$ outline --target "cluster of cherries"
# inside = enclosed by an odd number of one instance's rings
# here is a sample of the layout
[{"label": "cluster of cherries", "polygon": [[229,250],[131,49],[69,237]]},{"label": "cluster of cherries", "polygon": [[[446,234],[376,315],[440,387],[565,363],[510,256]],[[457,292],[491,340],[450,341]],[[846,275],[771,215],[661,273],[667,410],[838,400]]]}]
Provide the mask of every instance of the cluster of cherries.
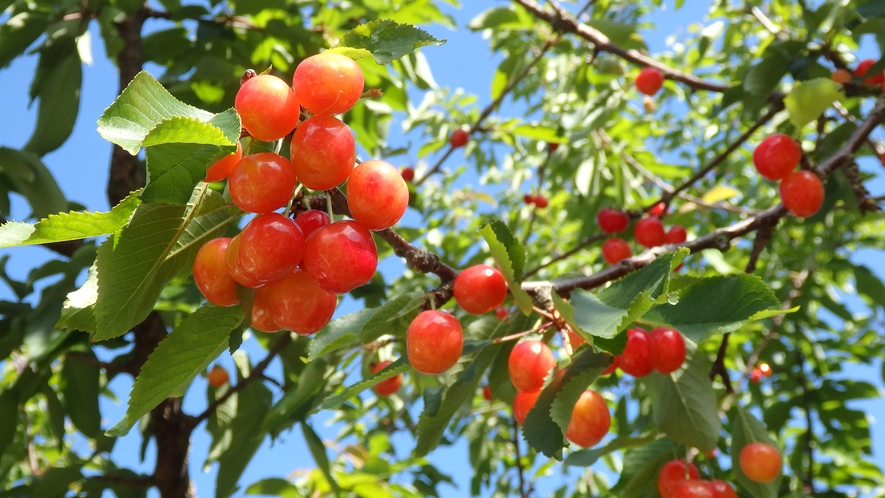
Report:
[{"label": "cluster of cherries", "polygon": [[770,365],[766,363],[762,363],[755,367],[751,370],[750,379],[751,383],[759,383],[763,377],[770,377],[773,373],[772,369]]},{"label": "cluster of cherries", "polygon": [[[659,203],[652,208],[648,216],[638,221],[634,227],[634,240],[644,247],[651,248],[667,244],[681,244],[687,240],[687,233],[684,227],[677,225],[672,226],[669,230],[665,230],[660,218],[665,208],[664,203]],[[619,233],[627,229],[630,220],[629,215],[625,211],[609,208],[603,208],[598,213],[596,219],[598,225],[603,232],[607,234]],[[610,264],[614,264],[632,256],[632,251],[628,242],[618,237],[613,237],[606,240],[602,248],[603,258]]]},{"label": "cluster of cherries", "polygon": [[782,134],[773,134],[764,139],[755,149],[753,155],[753,163],[760,175],[767,179],[774,181],[780,181],[779,190],[781,200],[785,207],[794,215],[801,218],[806,218],[815,214],[823,204],[824,196],[824,187],[819,177],[812,172],[804,170],[794,171],[802,158],[802,151],[798,143],[789,136]]},{"label": "cluster of cherries", "polygon": [[[269,152],[244,155],[241,147],[209,168],[206,181],[220,181],[227,178],[230,195],[236,207],[255,215],[234,238],[215,238],[200,247],[192,267],[196,284],[210,303],[228,307],[239,303],[237,285],[255,289],[251,318],[252,328],[269,333],[286,329],[302,335],[314,334],[329,322],[337,305],[337,297],[367,283],[373,276],[377,266],[377,250],[370,231],[386,229],[400,220],[408,205],[409,191],[398,170],[385,161],[371,160],[355,166],[355,139],[349,127],[332,115],[346,112],[362,97],[364,78],[361,69],[351,58],[327,52],[304,59],[296,68],[291,86],[274,75],[246,75],[234,102],[246,131],[254,139],[271,143],[292,134],[289,158]],[[294,216],[293,204],[301,187],[316,191],[335,188],[347,181],[347,201],[352,220],[336,221],[325,211],[305,210]],[[302,110],[307,117],[301,121]]]},{"label": "cluster of cherries", "polygon": [[885,92],[885,72],[880,72],[872,75],[868,75],[869,69],[877,62],[873,59],[867,59],[858,63],[852,74],[849,70],[840,68],[834,71],[831,76],[832,80],[842,84],[850,82],[855,78],[861,79],[861,83],[865,85],[881,85]]}]

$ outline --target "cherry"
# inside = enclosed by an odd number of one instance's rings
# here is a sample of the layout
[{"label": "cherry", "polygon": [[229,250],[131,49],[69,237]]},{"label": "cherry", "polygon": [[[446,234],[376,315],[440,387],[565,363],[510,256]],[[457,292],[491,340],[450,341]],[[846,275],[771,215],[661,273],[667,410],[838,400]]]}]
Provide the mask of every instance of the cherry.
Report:
[{"label": "cherry", "polygon": [[237,252],[237,265],[247,277],[262,282],[270,282],[284,277],[301,262],[306,246],[303,234],[294,221],[280,214],[272,212],[258,215],[246,225],[240,235],[239,248]]},{"label": "cherry", "polygon": [[523,197],[524,203],[530,205],[534,204],[534,195],[532,194],[525,194]]},{"label": "cherry", "polygon": [[635,86],[639,92],[649,96],[653,95],[659,91],[663,84],[664,76],[659,70],[653,67],[644,67],[637,76],[635,82]]},{"label": "cherry", "polygon": [[299,125],[292,138],[290,153],[292,163],[299,181],[306,187],[313,190],[324,190],[333,188],[344,182],[352,172],[355,162],[355,140],[350,128],[341,121],[331,116],[319,115],[310,118]]},{"label": "cherry", "polygon": [[482,390],[483,397],[485,400],[490,401],[492,400],[492,395],[490,387],[488,385],[484,385],[486,386],[483,386],[483,392]]},{"label": "cherry", "polygon": [[227,267],[229,273],[234,280],[241,285],[251,288],[257,288],[262,286],[263,282],[250,277],[243,272],[239,266],[238,259],[238,254],[240,243],[240,234],[237,234],[230,242],[225,253],[225,260]]},{"label": "cherry", "polygon": [[709,483],[714,491],[714,498],[738,498],[737,494],[732,486],[726,482],[721,480],[714,480]]},{"label": "cherry", "polygon": [[[377,395],[385,397],[389,396],[397,392],[401,386],[402,380],[401,374],[398,374],[376,384],[373,389]],[[391,360],[383,360],[382,362],[371,364],[370,369],[373,374],[376,374],[394,362]]]},{"label": "cherry", "polygon": [[616,264],[622,260],[632,256],[632,252],[628,243],[622,239],[616,237],[607,240],[603,245],[602,249],[603,257],[608,264]]},{"label": "cherry", "polygon": [[753,155],[754,165],[760,175],[770,180],[775,181],[783,179],[793,171],[801,160],[802,151],[798,143],[789,136],[782,134],[773,134],[764,139],[755,149]]},{"label": "cherry", "polygon": [[650,334],[652,346],[654,365],[655,370],[663,374],[669,374],[679,369],[685,361],[686,355],[686,346],[682,335],[677,330],[666,328],[656,328]]},{"label": "cherry", "polygon": [[364,84],[364,75],[359,65],[353,59],[337,53],[326,52],[308,57],[299,63],[295,70],[293,77],[293,87],[300,100],[303,107],[312,114],[323,115],[344,113],[350,110],[358,101],[362,95]]},{"label": "cherry", "polygon": [[297,183],[296,172],[289,160],[280,155],[269,152],[264,152],[247,156],[238,162],[231,173],[228,184],[233,202],[244,211],[255,213],[267,213],[285,206],[292,197]]},{"label": "cherry", "polygon": [[458,148],[462,147],[468,143],[469,137],[469,133],[463,129],[459,128],[454,130],[450,138],[450,144],[452,148]]},{"label": "cherry", "polygon": [[242,157],[242,147],[238,140],[236,151],[221,158],[208,168],[204,182],[217,182],[225,179],[230,175],[235,165],[239,162]]},{"label": "cherry", "polygon": [[686,230],[683,226],[679,225],[674,225],[665,235],[665,240],[667,244],[679,244],[684,243],[687,239],[687,234]]},{"label": "cherry", "polygon": [[303,212],[297,215],[294,220],[301,230],[306,238],[310,236],[315,230],[330,225],[330,217],[325,211],[312,209]]},{"label": "cherry", "polygon": [[758,368],[763,375],[767,377],[771,376],[772,372],[772,370],[769,364],[765,363],[760,363],[762,364],[759,364]]},{"label": "cherry", "polygon": [[649,211],[650,216],[658,216],[662,215],[665,211],[667,206],[664,202],[659,202],[653,206],[652,207]]},{"label": "cherry", "polygon": [[258,331],[268,333],[274,333],[282,330],[282,327],[276,323],[272,317],[270,310],[270,292],[268,287],[261,287],[255,291],[252,308],[251,319],[251,328]]},{"label": "cherry", "polygon": [[238,91],[235,100],[235,107],[241,118],[243,126],[251,136],[261,141],[270,142],[283,138],[293,130],[298,122],[300,115],[300,107],[296,94],[286,82],[276,76],[266,74],[255,76],[245,81]]},{"label": "cherry", "polygon": [[609,375],[615,372],[619,366],[621,361],[621,356],[619,355],[614,357],[611,364],[603,371],[601,375]]},{"label": "cherry", "polygon": [[657,484],[657,488],[662,498],[672,498],[672,493],[673,489],[678,483],[688,480],[699,479],[699,474],[698,470],[694,465],[683,460],[670,460],[662,466],[658,476]]},{"label": "cherry", "polygon": [[226,369],[216,364],[207,374],[207,378],[209,386],[215,389],[219,388],[229,382],[229,375]]},{"label": "cherry", "polygon": [[381,230],[393,226],[403,215],[408,207],[409,197],[409,188],[397,169],[387,162],[379,160],[370,160],[362,163],[353,169],[347,184],[347,202],[352,218],[369,230]]},{"label": "cherry", "polygon": [[236,282],[228,271],[225,261],[225,253],[231,239],[227,238],[216,238],[205,243],[197,252],[193,265],[194,280],[202,293],[210,303],[220,306],[232,306],[240,303],[236,291]]},{"label": "cherry", "polygon": [[436,310],[427,310],[418,314],[409,326],[406,333],[407,349],[407,356],[410,363],[418,372],[435,375],[444,372],[453,366],[460,358],[463,347],[463,334],[460,322],[451,314]]},{"label": "cherry", "polygon": [[503,307],[498,307],[495,311],[496,318],[497,318],[502,321],[508,321],[509,313],[508,309],[502,306]]},{"label": "cherry", "polygon": [[516,393],[513,403],[513,410],[514,416],[518,424],[522,425],[528,413],[534,406],[540,394],[540,391],[530,392],[523,392],[521,391]]},{"label": "cherry", "polygon": [[518,391],[536,391],[542,388],[546,377],[556,364],[551,349],[544,343],[537,340],[526,340],[517,344],[511,351],[508,362],[508,370],[511,382]]},{"label": "cherry", "polygon": [[585,340],[577,333],[572,330],[568,330],[567,333],[570,345],[573,351],[577,349],[582,345],[585,344]]},{"label": "cherry", "polygon": [[629,223],[629,217],[627,213],[623,211],[609,208],[602,208],[596,216],[597,223],[602,231],[609,234],[620,232],[626,229]]},{"label": "cherry", "polygon": [[781,200],[785,207],[794,215],[801,218],[806,218],[812,216],[819,210],[823,203],[825,195],[824,188],[820,178],[810,171],[797,171],[784,178],[779,185],[779,189]]},{"label": "cherry", "polygon": [[773,446],[767,443],[755,442],[747,445],[741,450],[740,457],[740,467],[742,471],[751,481],[762,483],[769,483],[774,481],[780,473],[782,464],[782,460],[780,452]]},{"label": "cherry", "polygon": [[[877,62],[873,59],[867,59],[860,62],[857,66],[854,72],[854,76],[861,78],[866,76],[870,68]],[[872,85],[882,84],[885,83],[885,72],[880,72],[862,80],[863,84]]]},{"label": "cherry", "polygon": [[548,207],[548,199],[544,195],[540,194],[535,194],[533,197],[533,204],[538,208],[542,209]]},{"label": "cherry", "polygon": [[401,170],[401,176],[405,182],[412,182],[415,176],[415,172],[413,168],[409,167],[406,167]]},{"label": "cherry", "polygon": [[754,368],[751,373],[750,380],[753,384],[758,384],[763,376],[763,374],[761,370],[757,368]]},{"label": "cherry", "polygon": [[581,396],[575,405],[566,431],[566,438],[577,445],[587,448],[595,445],[603,439],[610,429],[611,419],[608,407],[604,399],[596,391],[586,390]]},{"label": "cherry", "polygon": [[469,313],[476,314],[484,314],[500,306],[504,302],[507,292],[507,286],[502,274],[496,268],[483,264],[479,264],[466,269],[455,278],[453,289],[454,298],[460,307]]},{"label": "cherry", "polygon": [[639,244],[647,248],[657,247],[663,245],[666,241],[666,235],[662,224],[660,220],[657,216],[649,216],[637,222],[634,228],[634,238]]},{"label": "cherry", "polygon": [[845,69],[835,69],[831,76],[831,79],[836,82],[842,84],[849,82],[854,78],[851,72]]},{"label": "cherry", "polygon": [[343,294],[369,282],[375,273],[378,261],[377,250],[371,233],[355,221],[346,220],[333,223],[317,230],[306,240],[304,252],[303,267],[322,289],[332,293]]},{"label": "cherry", "polygon": [[671,498],[716,498],[716,492],[712,485],[707,481],[695,480],[685,480],[676,484],[672,489],[671,494]]},{"label": "cherry", "polygon": [[556,151],[559,147],[560,143],[548,142],[547,145],[548,151],[552,153]]},{"label": "cherry", "polygon": [[267,285],[268,301],[271,319],[283,329],[289,330],[300,335],[310,335],[322,329],[331,319],[337,305],[337,296],[320,288],[307,272],[296,269],[281,279]]},{"label": "cherry", "polygon": [[621,370],[635,377],[644,377],[654,370],[655,362],[653,357],[652,340],[649,335],[643,329],[632,329],[627,331],[628,337],[626,346],[621,356],[621,360],[619,366]]}]

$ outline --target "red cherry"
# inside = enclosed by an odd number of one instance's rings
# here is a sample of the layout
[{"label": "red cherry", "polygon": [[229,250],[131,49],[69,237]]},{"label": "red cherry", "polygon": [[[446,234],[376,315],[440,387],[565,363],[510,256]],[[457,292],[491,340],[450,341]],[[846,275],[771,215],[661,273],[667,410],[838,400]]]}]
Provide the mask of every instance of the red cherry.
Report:
[{"label": "red cherry", "polygon": [[302,231],[306,239],[308,237],[317,230],[326,226],[330,225],[330,217],[325,211],[319,210],[307,210],[297,215],[294,220]]},{"label": "red cherry", "polygon": [[274,212],[258,215],[246,225],[240,235],[239,248],[237,252],[237,265],[247,277],[262,282],[270,282],[281,278],[288,274],[301,262],[306,246],[303,234],[293,220]]},{"label": "red cherry", "polygon": [[352,218],[369,230],[380,230],[388,228],[398,222],[405,212],[409,201],[409,190],[405,181],[397,170],[389,163],[379,160],[370,160],[362,163],[353,169],[347,184],[347,202]]},{"label": "red cherry", "polygon": [[296,173],[290,161],[280,155],[268,152],[264,152],[247,156],[238,162],[231,173],[228,184],[231,197],[235,204],[246,212],[259,213],[267,213],[285,206],[292,197],[297,183]]},{"label": "red cherry", "polygon": [[572,330],[568,330],[567,335],[568,335],[569,343],[573,351],[578,349],[581,345],[585,344],[585,340],[577,333]]},{"label": "red cherry", "polygon": [[667,244],[679,244],[684,243],[687,239],[687,233],[685,228],[679,225],[675,225],[665,234],[665,240]]},{"label": "red cherry", "polygon": [[[860,62],[857,66],[854,72],[854,76],[861,78],[866,76],[870,68],[877,62],[873,59],[867,59]],[[863,84],[872,85],[876,85],[885,83],[885,72],[880,72],[875,74],[874,74],[869,77],[862,80]]]},{"label": "red cherry", "polygon": [[242,145],[237,141],[237,148],[235,152],[221,158],[208,168],[204,182],[217,182],[225,179],[230,175],[235,165],[239,162],[242,157]]},{"label": "red cherry", "polygon": [[442,373],[455,365],[460,358],[463,347],[463,332],[459,321],[451,314],[436,310],[426,310],[417,315],[408,328],[406,334],[408,359],[413,368],[419,372],[433,375]]},{"label": "red cherry", "polygon": [[534,406],[540,394],[540,390],[533,392],[517,392],[514,398],[513,409],[514,416],[518,424],[522,425],[523,424],[528,413]]},{"label": "red cherry", "polygon": [[637,222],[634,228],[634,238],[639,244],[647,248],[657,247],[663,245],[666,241],[666,235],[662,224],[660,220],[657,216],[650,216]]},{"label": "red cherry", "polygon": [[611,419],[608,407],[604,399],[596,391],[586,390],[580,397],[573,409],[570,421],[567,427],[566,436],[569,441],[586,448],[594,446],[602,440],[610,429]]},{"label": "red cherry", "polygon": [[496,318],[497,318],[502,321],[508,321],[509,313],[508,309],[502,306],[503,307],[498,307],[495,311]]},{"label": "red cherry", "polygon": [[258,331],[268,333],[274,333],[283,329],[272,318],[270,310],[270,292],[267,287],[261,287],[255,291],[252,308],[251,321],[251,328]]},{"label": "red cherry", "polygon": [[823,203],[825,195],[824,188],[820,178],[810,171],[797,171],[784,178],[780,184],[779,189],[781,200],[786,208],[794,215],[801,218],[807,218],[818,212]]},{"label": "red cherry", "polygon": [[652,341],[649,335],[643,329],[633,329],[627,331],[628,337],[626,346],[621,356],[621,361],[619,367],[621,370],[635,377],[643,377],[654,371],[654,360],[652,350]]},{"label": "red cherry", "polygon": [[674,486],[671,492],[671,498],[716,498],[716,494],[714,489],[710,483],[706,481],[694,480],[686,480],[678,483]]},{"label": "red cherry", "polygon": [[371,233],[355,221],[346,220],[336,222],[315,231],[306,241],[304,253],[303,266],[320,287],[331,293],[343,294],[369,282],[375,273],[378,260],[376,247]]},{"label": "red cherry", "polygon": [[217,238],[207,242],[198,250],[193,265],[193,273],[195,282],[202,293],[210,303],[220,306],[232,306],[240,303],[236,291],[236,282],[229,273],[225,261],[225,253],[231,239],[227,238]]},{"label": "red cherry", "polygon": [[621,361],[621,356],[619,355],[614,357],[611,364],[603,371],[601,375],[609,375],[615,372],[619,366]]},{"label": "red cherry", "polygon": [[831,79],[837,83],[844,84],[849,82],[854,78],[851,72],[845,69],[840,69],[835,70],[831,75]]},{"label": "red cherry", "polygon": [[469,133],[460,128],[454,130],[450,138],[450,144],[452,148],[457,148],[462,147],[468,143],[469,137]]},{"label": "red cherry", "polygon": [[772,370],[769,364],[765,363],[760,363],[762,364],[759,364],[758,368],[763,375],[767,377],[771,375],[772,374]]},{"label": "red cherry", "polygon": [[603,257],[605,261],[612,265],[617,263],[632,256],[632,252],[628,243],[620,238],[611,238],[604,243],[602,249]]},{"label": "red cherry", "polygon": [[225,261],[229,273],[234,280],[241,285],[251,288],[257,288],[262,286],[263,282],[252,278],[245,274],[241,269],[237,260],[240,243],[240,234],[232,238],[225,253]]},{"label": "red cherry", "polygon": [[802,151],[798,143],[789,136],[782,134],[773,134],[764,139],[755,149],[753,155],[754,165],[760,175],[770,180],[776,181],[784,178],[794,170],[801,160]]},{"label": "red cherry", "polygon": [[354,168],[355,160],[355,141],[351,129],[341,121],[331,116],[320,115],[309,118],[299,125],[292,138],[290,151],[291,161],[299,181],[311,190],[325,190],[338,186],[348,178]]},{"label": "red cherry", "polygon": [[409,167],[406,167],[401,170],[401,176],[405,182],[412,182],[415,176],[415,172],[413,168]]},{"label": "red cherry", "polygon": [[540,194],[536,194],[534,197],[533,201],[536,207],[542,209],[547,207],[548,205],[548,200],[544,195]]},{"label": "red cherry", "polygon": [[483,398],[488,401],[492,401],[492,394],[489,386],[487,386],[489,385],[483,386]]},{"label": "red cherry", "polygon": [[654,356],[654,369],[663,374],[669,374],[679,369],[685,361],[686,355],[686,348],[683,336],[677,331],[673,329],[663,328],[656,328],[651,332],[650,337],[652,341],[652,348]]},{"label": "red cherry", "polygon": [[546,344],[537,340],[525,340],[516,345],[511,351],[508,362],[508,370],[511,382],[517,390],[526,392],[539,390],[543,387],[545,378],[556,365],[552,352]]},{"label": "red cherry", "polygon": [[691,479],[699,479],[699,474],[698,470],[694,465],[683,460],[671,460],[663,465],[658,476],[657,484],[657,488],[662,498],[672,498],[672,494],[673,488],[679,483]]},{"label": "red cherry", "polygon": [[772,482],[777,478],[781,471],[782,463],[782,458],[780,452],[772,445],[765,443],[755,442],[747,445],[741,450],[740,457],[740,467],[743,473],[752,481],[762,483],[768,483]]},{"label": "red cherry", "polygon": [[603,208],[597,215],[596,220],[601,230],[606,233],[615,233],[620,232],[626,229],[629,223],[629,217],[627,213],[623,211],[609,208]]},{"label": "red cherry", "polygon": [[300,115],[299,101],[291,87],[283,80],[273,75],[266,74],[255,76],[245,81],[239,89],[235,99],[235,107],[241,118],[243,126],[251,136],[261,141],[270,142],[283,138],[293,130],[298,122]]},{"label": "red cherry", "polygon": [[[385,397],[393,394],[397,392],[401,386],[402,380],[401,374],[398,374],[376,384],[373,389],[377,395]],[[373,374],[376,374],[394,362],[391,360],[385,360],[371,366],[370,369]]]},{"label": "red cherry", "polygon": [[663,84],[664,76],[659,70],[653,67],[644,67],[637,76],[635,81],[635,85],[638,91],[646,95],[653,95],[659,91]]},{"label": "red cherry", "polygon": [[226,369],[216,364],[207,374],[207,378],[209,386],[216,389],[229,382],[229,375]]},{"label": "red cherry", "polygon": [[364,86],[364,75],[359,65],[349,57],[337,53],[326,52],[305,58],[296,68],[293,77],[293,87],[300,100],[303,107],[312,114],[320,115],[337,114],[349,111],[361,97]]},{"label": "red cherry", "polygon": [[506,298],[507,286],[503,276],[496,268],[487,265],[481,264],[465,269],[455,279],[453,289],[454,298],[460,307],[469,313],[476,314],[486,313],[500,306]]},{"label": "red cherry", "polygon": [[763,373],[758,368],[754,368],[751,373],[750,380],[753,383],[759,383],[763,375]]},{"label": "red cherry", "polygon": [[535,199],[533,194],[525,194],[523,198],[525,204],[534,204]]},{"label": "red cherry", "polygon": [[560,144],[551,142],[548,142],[547,145],[548,150],[552,153],[553,152],[554,152],[558,149]]},{"label": "red cherry", "polygon": [[733,487],[728,483],[724,481],[720,480],[714,480],[709,482],[714,491],[714,498],[739,498]]},{"label": "red cherry", "polygon": [[649,211],[650,216],[658,216],[662,215],[665,211],[667,206],[664,202],[659,202],[653,206]]},{"label": "red cherry", "polygon": [[300,335],[310,335],[322,329],[331,319],[337,305],[337,296],[320,288],[307,272],[296,269],[283,278],[267,285],[268,301],[271,319],[282,328]]}]

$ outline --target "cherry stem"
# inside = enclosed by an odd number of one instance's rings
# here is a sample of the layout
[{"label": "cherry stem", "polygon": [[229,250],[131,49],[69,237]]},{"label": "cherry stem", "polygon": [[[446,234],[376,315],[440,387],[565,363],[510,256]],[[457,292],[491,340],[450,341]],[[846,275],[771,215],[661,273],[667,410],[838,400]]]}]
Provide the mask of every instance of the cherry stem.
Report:
[{"label": "cherry stem", "polygon": [[428,299],[431,311],[432,310],[436,310],[436,304],[433,293],[429,293],[428,295]]},{"label": "cherry stem", "polygon": [[280,140],[276,141],[274,148],[274,152],[275,154],[279,154],[282,147],[283,141],[283,139],[278,139]]},{"label": "cherry stem", "polygon": [[334,222],[334,213],[332,200],[331,195],[328,190],[325,192],[326,204],[327,214],[329,215],[330,221]]},{"label": "cherry stem", "polygon": [[290,215],[295,198],[296,199],[303,188],[303,184],[298,184],[284,211],[283,215],[287,217]]},{"label": "cherry stem", "polygon": [[502,337],[496,338],[491,342],[494,344],[498,344],[504,342],[518,339],[535,332],[539,332],[543,330],[551,327],[554,325],[553,322],[547,322],[535,328],[530,329],[506,336]]}]

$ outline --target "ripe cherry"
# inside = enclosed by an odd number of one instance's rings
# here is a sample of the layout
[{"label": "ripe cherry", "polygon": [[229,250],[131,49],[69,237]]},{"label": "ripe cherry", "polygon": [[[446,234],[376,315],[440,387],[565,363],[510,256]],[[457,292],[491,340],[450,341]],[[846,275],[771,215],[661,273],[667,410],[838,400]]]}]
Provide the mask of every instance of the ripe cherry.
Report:
[{"label": "ripe cherry", "polygon": [[229,273],[234,280],[241,285],[251,288],[257,288],[262,286],[264,282],[251,278],[243,272],[239,266],[238,259],[238,254],[241,234],[238,234],[232,238],[225,252],[225,260],[227,267]]},{"label": "ripe cherry", "polygon": [[667,244],[679,244],[684,243],[687,239],[687,234],[686,230],[683,226],[679,225],[675,225],[665,234],[665,240]]},{"label": "ripe cherry", "polygon": [[568,440],[580,446],[587,448],[595,445],[603,439],[610,429],[611,419],[608,407],[604,399],[596,391],[586,390],[581,396],[572,410],[572,415],[566,430],[566,436]]},{"label": "ripe cherry", "polygon": [[381,230],[393,226],[403,215],[408,207],[409,197],[409,188],[397,169],[387,162],[379,160],[369,160],[360,164],[351,172],[347,185],[347,202],[352,218],[369,230]]},{"label": "ripe cherry", "polygon": [[782,460],[780,452],[773,446],[767,443],[755,442],[747,445],[741,450],[740,457],[740,467],[743,473],[752,481],[762,483],[769,483],[774,481],[780,473],[782,465]]},{"label": "ripe cherry", "polygon": [[310,335],[322,329],[330,320],[334,313],[337,303],[337,296],[320,288],[307,272],[296,269],[283,278],[267,285],[268,301],[271,317],[280,327],[300,335]]},{"label": "ripe cherry", "polygon": [[653,67],[644,67],[637,76],[635,81],[635,85],[638,91],[646,95],[653,95],[659,91],[663,84],[664,76],[659,70]]},{"label": "ripe cherry", "polygon": [[647,248],[657,247],[663,245],[666,241],[666,235],[662,224],[660,220],[657,216],[649,216],[637,222],[634,228],[634,238],[639,244]]},{"label": "ripe cherry", "polygon": [[285,206],[292,197],[297,183],[296,172],[289,160],[280,155],[268,152],[264,152],[247,156],[238,162],[231,173],[228,184],[233,202],[244,211],[255,213],[267,213]]},{"label": "ripe cherry", "polygon": [[273,319],[270,310],[270,292],[267,287],[262,287],[255,290],[252,308],[251,319],[251,328],[258,331],[268,333],[274,333],[283,329]]},{"label": "ripe cherry", "polygon": [[514,416],[518,424],[522,425],[523,424],[528,413],[534,406],[540,394],[540,391],[530,392],[520,392],[522,391],[516,393],[513,403],[513,410]]},{"label": "ripe cherry", "polygon": [[763,376],[763,374],[761,370],[757,368],[755,368],[751,371],[750,380],[753,384],[758,384]]},{"label": "ripe cherry", "polygon": [[619,366],[621,370],[635,377],[644,377],[654,370],[655,363],[653,358],[652,341],[649,335],[643,329],[632,329],[627,331],[628,337],[626,346],[621,356],[621,360]]},{"label": "ripe cherry", "polygon": [[610,234],[620,232],[626,229],[629,223],[629,217],[627,213],[623,211],[609,208],[603,208],[598,212],[596,219],[597,223],[602,231]]},{"label": "ripe cherry", "polygon": [[413,168],[409,167],[406,167],[401,170],[401,176],[405,182],[412,182],[415,176],[415,172]]},{"label": "ripe cherry", "polygon": [[269,142],[281,139],[291,132],[298,122],[300,115],[300,108],[299,101],[291,87],[283,80],[273,75],[265,74],[255,76],[245,81],[239,89],[235,99],[235,107],[241,118],[243,126],[252,137],[262,141]]},{"label": "ripe cherry", "polygon": [[621,356],[620,355],[613,357],[612,363],[599,375],[609,375],[615,372],[619,366],[621,361]]},{"label": "ripe cherry", "polygon": [[657,484],[657,488],[662,498],[672,498],[672,492],[674,487],[682,481],[699,479],[699,474],[698,470],[694,465],[683,460],[671,460],[662,466],[658,476]]},{"label": "ripe cherry", "polygon": [[536,391],[542,388],[546,377],[556,364],[551,349],[544,343],[537,340],[526,340],[517,344],[511,351],[508,363],[508,370],[511,382],[518,391]]},{"label": "ripe cherry", "polygon": [[207,378],[209,386],[215,389],[219,388],[229,382],[229,375],[226,369],[225,369],[219,365],[215,365],[207,374]]},{"label": "ripe cherry", "polygon": [[686,348],[683,336],[677,330],[666,328],[656,328],[649,334],[652,341],[652,346],[654,365],[655,370],[663,374],[669,374],[679,369],[685,361],[686,355]]},{"label": "ripe cherry", "polygon": [[317,230],[307,239],[304,250],[303,267],[313,278],[319,286],[329,292],[343,294],[369,282],[375,273],[378,261],[377,250],[371,233],[355,221],[346,220],[333,223]]},{"label": "ripe cherry", "polygon": [[[860,62],[855,69],[854,74],[857,77],[862,78],[866,76],[870,69],[876,62],[874,59],[867,59]],[[869,76],[862,80],[863,84],[872,85],[882,84],[885,83],[885,72],[880,72]]]},{"label": "ripe cherry", "polygon": [[616,264],[622,260],[632,256],[632,251],[628,243],[622,239],[616,237],[607,240],[603,245],[602,249],[603,257],[608,264]]},{"label": "ripe cherry", "polygon": [[202,293],[210,303],[220,306],[232,306],[240,303],[236,291],[236,282],[228,271],[225,261],[225,253],[231,239],[227,238],[216,238],[205,243],[197,252],[193,265],[194,280]]},{"label": "ripe cherry", "polygon": [[239,162],[242,157],[242,147],[238,140],[237,144],[237,148],[235,152],[221,158],[208,168],[204,182],[217,182],[225,179],[230,175],[235,165]]},{"label": "ripe cherry", "polygon": [[294,220],[301,230],[306,238],[310,236],[315,231],[330,224],[330,217],[325,211],[312,209],[303,212],[297,215]]},{"label": "ripe cherry", "polygon": [[772,370],[769,364],[765,363],[760,363],[758,367],[758,368],[763,375],[767,377],[772,375]]},{"label": "ripe cherry", "polygon": [[789,136],[782,134],[773,134],[764,139],[755,149],[753,155],[754,165],[760,175],[770,180],[776,181],[784,178],[794,170],[801,160],[802,151],[798,143]]},{"label": "ripe cherry", "polygon": [[549,203],[547,198],[541,194],[535,194],[533,197],[533,203],[537,208],[542,209],[547,207]]},{"label": "ripe cherry", "polygon": [[532,194],[525,194],[523,197],[524,203],[530,205],[534,204],[534,195]]},{"label": "ripe cherry", "polygon": [[320,115],[337,114],[349,111],[358,101],[362,94],[364,86],[364,75],[359,65],[349,57],[336,53],[326,52],[306,58],[297,66],[293,76],[293,87],[300,100],[303,107],[312,114]]},{"label": "ripe cherry", "polygon": [[578,349],[582,345],[586,342],[578,333],[574,331],[569,329],[567,332],[569,343],[573,351]]},{"label": "ripe cherry", "polygon": [[298,179],[306,187],[312,190],[325,190],[338,186],[348,178],[354,168],[355,160],[355,141],[351,129],[341,121],[331,116],[319,115],[310,118],[299,125],[292,138],[290,152],[291,160]]},{"label": "ripe cherry", "polygon": [[552,153],[556,151],[559,147],[559,143],[552,142],[548,142],[547,145],[548,151]]},{"label": "ripe cherry", "polygon": [[509,313],[508,309],[502,306],[498,307],[495,311],[496,318],[497,318],[502,321],[508,321]]},{"label": "ripe cherry", "polygon": [[458,148],[462,147],[468,143],[469,137],[469,133],[463,129],[459,128],[454,130],[450,138],[450,144],[452,148]]},{"label": "ripe cherry", "polygon": [[486,386],[483,386],[483,398],[488,401],[492,401],[492,395],[490,387],[488,385],[484,385]]},{"label": "ripe cherry", "polygon": [[427,310],[418,314],[409,326],[406,333],[407,347],[407,357],[412,367],[419,372],[433,375],[442,373],[455,365],[460,358],[463,347],[463,332],[460,322],[451,314],[436,310]]},{"label": "ripe cherry", "polygon": [[845,69],[840,68],[835,70],[831,75],[831,79],[836,82],[842,84],[849,82],[853,79],[853,74],[849,71]]},{"label": "ripe cherry", "polygon": [[724,481],[720,480],[714,480],[709,482],[714,491],[714,498],[739,498],[733,487],[728,483]]},{"label": "ripe cherry", "polygon": [[237,263],[241,271],[249,278],[262,282],[270,282],[284,277],[300,263],[305,249],[305,239],[300,229],[293,220],[273,212],[259,215],[246,225],[240,235],[239,248],[237,252]]},{"label": "ripe cherry", "polygon": [[823,185],[819,177],[810,171],[797,171],[784,178],[779,185],[779,189],[781,200],[786,208],[794,215],[801,218],[807,218],[817,213],[824,201],[825,193]]},{"label": "ripe cherry", "polygon": [[667,205],[663,202],[657,202],[649,211],[650,216],[661,216],[666,210]]},{"label": "ripe cherry", "polygon": [[[398,391],[402,382],[402,374],[397,374],[375,385],[373,389],[377,395],[385,397],[392,395]],[[373,374],[376,374],[394,362],[391,360],[384,360],[382,361],[371,365],[370,369]]]},{"label": "ripe cherry", "polygon": [[454,298],[460,307],[469,313],[476,314],[486,313],[500,306],[504,302],[507,292],[507,286],[502,274],[496,268],[483,264],[479,264],[466,269],[455,278],[453,289]]},{"label": "ripe cherry", "polygon": [[686,480],[678,483],[674,486],[671,492],[671,498],[716,498],[716,493],[713,487],[708,481],[694,480]]}]

